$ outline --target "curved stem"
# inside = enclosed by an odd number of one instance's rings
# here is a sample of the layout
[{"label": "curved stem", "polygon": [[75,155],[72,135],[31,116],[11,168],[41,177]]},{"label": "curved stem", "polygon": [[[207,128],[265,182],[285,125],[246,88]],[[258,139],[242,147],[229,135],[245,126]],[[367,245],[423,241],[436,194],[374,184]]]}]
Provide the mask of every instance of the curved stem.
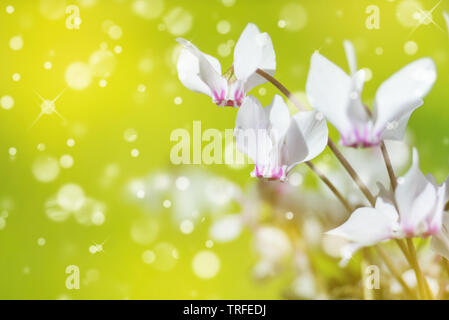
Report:
[{"label": "curved stem", "polygon": [[384,141],[381,141],[380,147],[387,169],[393,191],[396,189],[397,185],[397,181],[391,161],[387,150]]},{"label": "curved stem", "polygon": [[257,69],[256,72],[258,74],[267,80],[271,83],[283,93],[299,110],[305,111],[307,110],[297,98],[284,86],[277,80],[269,74],[261,69]]},{"label": "curved stem", "polygon": [[[386,146],[383,140],[382,140],[380,144],[380,147],[389,176],[393,192],[396,189],[397,185],[397,180],[391,162]],[[365,105],[363,105],[365,110],[370,117],[372,117],[372,113],[370,109]]]},{"label": "curved stem", "polygon": [[353,209],[349,203],[327,177],[312,163],[312,162],[309,161],[305,162],[305,163],[327,186],[334,194],[348,211],[348,212],[352,212]]},{"label": "curved stem", "polygon": [[410,263],[411,263],[415,273],[417,279],[418,287],[420,288],[421,296],[422,299],[433,299],[432,294],[429,288],[426,280],[419,266],[418,262],[415,248],[413,242],[411,238],[407,238],[407,243],[409,250],[409,255],[411,260]]},{"label": "curved stem", "polygon": [[390,272],[403,288],[408,295],[415,299],[417,298],[416,294],[414,293],[402,278],[400,273],[396,268],[393,263],[380,245],[376,245],[375,247],[379,255],[383,260]]},{"label": "curved stem", "polygon": [[354,169],[347,160],[337,147],[330,137],[329,136],[328,142],[328,146],[343,166],[357,185],[373,207],[374,207],[375,203],[375,199],[367,187],[360,178],[359,176]]}]

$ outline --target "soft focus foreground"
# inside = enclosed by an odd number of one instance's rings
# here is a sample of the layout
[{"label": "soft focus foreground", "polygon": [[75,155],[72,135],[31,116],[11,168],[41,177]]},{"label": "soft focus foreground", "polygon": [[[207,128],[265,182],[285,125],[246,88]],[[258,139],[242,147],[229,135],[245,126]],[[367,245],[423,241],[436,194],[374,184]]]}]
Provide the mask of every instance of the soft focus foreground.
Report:
[{"label": "soft focus foreground", "polygon": [[[0,298],[75,299],[86,298],[141,299],[149,298],[225,299],[336,298],[396,298],[409,297],[372,249],[355,254],[344,269],[339,266],[341,249],[347,244],[340,238],[323,234],[347,221],[348,214],[328,189],[304,166],[295,167],[286,183],[264,182],[250,177],[253,166],[227,162],[222,165],[173,165],[169,154],[175,143],[169,139],[174,130],[185,129],[193,134],[194,121],[201,121],[201,129],[234,129],[236,110],[216,107],[209,97],[189,91],[177,80],[176,64],[181,48],[174,40],[180,36],[198,45],[203,51],[221,59],[223,73],[232,65],[235,42],[249,21],[270,34],[277,57],[276,78],[293,91],[302,104],[309,106],[305,92],[310,58],[316,50],[347,71],[342,42],[349,38],[355,46],[359,68],[364,70],[366,82],[362,97],[371,106],[378,85],[401,67],[421,57],[432,57],[439,73],[436,84],[409,122],[405,142],[388,142],[387,147],[398,176],[408,171],[412,158],[411,144],[419,150],[421,171],[432,172],[440,184],[448,174],[449,138],[447,130],[448,117],[449,40],[443,16],[449,5],[435,1],[385,1],[375,6],[371,1],[291,1],[221,0],[204,1],[124,0],[37,0],[3,2],[0,9],[0,41],[2,48],[0,105],[1,137],[0,168]],[[377,181],[390,185],[379,149],[356,150],[341,148],[374,195]],[[445,297],[448,279],[445,261],[430,250],[429,238],[415,241],[422,270],[435,297]],[[313,161],[355,206],[366,205],[366,200],[328,150]],[[418,286],[414,273],[393,242],[381,246],[410,288]],[[265,105],[269,104],[277,90],[266,83],[250,92]],[[225,158],[234,145],[223,145]],[[339,134],[329,125],[331,135],[337,141]],[[369,18],[378,11],[380,21]]]}]

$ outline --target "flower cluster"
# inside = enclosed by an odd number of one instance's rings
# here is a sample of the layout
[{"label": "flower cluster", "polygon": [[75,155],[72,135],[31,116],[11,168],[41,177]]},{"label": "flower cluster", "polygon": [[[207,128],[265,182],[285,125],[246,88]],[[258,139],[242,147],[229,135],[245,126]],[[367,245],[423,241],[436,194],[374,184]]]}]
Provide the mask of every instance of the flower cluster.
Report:
[{"label": "flower cluster", "polygon": [[[435,252],[449,259],[449,213],[445,212],[449,198],[448,180],[439,185],[431,175],[425,176],[420,170],[417,150],[413,148],[413,159],[411,167],[403,177],[396,178],[383,140],[403,140],[408,122],[413,112],[424,104],[423,100],[432,88],[436,78],[436,66],[431,58],[421,58],[406,65],[383,82],[377,90],[372,109],[362,102],[362,92],[366,76],[365,71],[357,69],[356,55],[352,42],[344,41],[344,47],[350,70],[349,74],[318,52],[312,54],[306,86],[307,97],[313,109],[299,112],[292,116],[282,96],[275,95],[270,105],[264,108],[254,96],[248,94],[253,88],[268,81],[274,85],[299,108],[303,109],[285,87],[273,78],[276,67],[276,57],[271,39],[267,33],[261,33],[254,24],[248,24],[236,44],[233,65],[223,75],[218,60],[202,52],[190,42],[183,39],[177,39],[184,48],[179,57],[177,68],[180,81],[189,89],[208,95],[217,106],[229,106],[238,108],[235,125],[235,137],[236,147],[253,161],[255,166],[251,175],[260,179],[286,181],[291,171],[300,163],[306,163],[331,190],[347,209],[352,212],[347,221],[326,234],[345,238],[348,242],[342,249],[342,265],[346,264],[357,250],[391,239],[397,240],[432,237],[431,245]],[[356,148],[381,148],[391,182],[391,188],[379,184],[379,193],[375,197],[365,185],[349,162],[333,143],[328,134],[327,120],[337,129],[340,135],[340,146]],[[350,175],[371,205],[354,209],[326,176],[310,162],[322,153],[327,145]],[[401,247],[408,260],[413,265],[413,243],[408,242],[409,247]],[[415,268],[417,280],[421,280],[417,267]],[[428,297],[423,288],[421,297]]]}]

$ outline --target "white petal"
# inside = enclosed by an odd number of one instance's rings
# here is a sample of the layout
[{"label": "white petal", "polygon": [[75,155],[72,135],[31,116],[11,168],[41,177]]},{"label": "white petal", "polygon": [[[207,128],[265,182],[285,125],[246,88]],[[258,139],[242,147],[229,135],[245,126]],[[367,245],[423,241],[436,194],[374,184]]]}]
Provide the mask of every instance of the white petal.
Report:
[{"label": "white petal", "polygon": [[258,100],[252,96],[248,96],[244,101],[237,113],[235,129],[235,136],[236,146],[239,151],[247,155],[256,163],[260,162],[265,163],[268,161],[268,155],[272,148],[271,142],[268,131],[270,126],[266,113]]},{"label": "white petal", "polygon": [[289,110],[286,104],[281,96],[275,95],[273,99],[271,104],[264,109],[270,122],[271,126],[272,132],[277,138],[278,141],[282,140],[286,133],[289,127],[290,121],[290,115]]},{"label": "white petal", "polygon": [[442,218],[443,224],[443,225],[440,231],[437,235],[433,236],[432,235],[431,243],[431,247],[433,251],[449,260],[449,213],[444,213]]},{"label": "white petal", "polygon": [[436,191],[437,195],[437,199],[435,205],[433,209],[433,215],[430,221],[430,232],[432,233],[437,232],[441,229],[442,221],[443,214],[445,205],[446,204],[445,197],[447,190],[447,186],[444,182],[442,185],[437,187]]},{"label": "white petal", "polygon": [[203,82],[199,76],[199,63],[198,58],[189,51],[185,49],[183,49],[180,54],[178,60],[177,65],[178,77],[182,84],[190,90],[212,96],[212,93],[208,85]]},{"label": "white petal", "polygon": [[365,122],[369,120],[369,116],[362,102],[361,97],[365,80],[366,75],[364,70],[359,70],[352,75],[352,90],[349,99],[349,103],[347,112],[349,117],[355,123],[361,123]]},{"label": "white petal", "polygon": [[[326,233],[328,234],[342,237],[352,242],[352,250],[349,251],[351,255],[360,248],[366,246],[370,246],[393,237],[391,231],[394,225],[390,217],[379,210],[373,208],[363,207],[365,208],[360,208],[353,212],[349,219],[342,225]],[[346,254],[346,259],[348,254]]]},{"label": "white petal", "polygon": [[444,203],[445,201],[445,206],[449,201],[449,176],[445,181],[444,183],[446,188],[445,196]]},{"label": "white petal", "polygon": [[411,63],[404,67],[382,83],[377,92],[373,111],[375,119],[375,130],[380,133],[390,121],[401,119],[400,118],[416,108],[417,103],[425,97],[432,87],[436,79],[436,72],[435,65],[432,59],[428,58],[422,58]]},{"label": "white petal", "polygon": [[401,116],[398,120],[394,120],[386,125],[386,129],[383,132],[381,138],[387,140],[403,140],[406,130],[409,119],[412,113],[423,104],[423,100],[418,100],[415,105],[410,107],[411,110]]},{"label": "white petal", "polygon": [[328,142],[328,130],[327,125],[325,120],[322,116],[320,112],[314,111],[307,111],[303,112],[300,112],[294,115],[293,118],[302,134],[307,145],[308,153],[306,157],[303,161],[307,161],[311,160],[321,154],[325,148]]},{"label": "white petal", "polygon": [[419,158],[416,148],[413,151],[413,162],[411,167],[408,172],[404,175],[402,182],[398,184],[395,193],[396,202],[400,212],[402,230],[409,235],[413,233],[414,234],[419,235],[421,225],[425,221],[432,218],[433,211],[437,197],[435,186],[427,180],[419,168]]},{"label": "white petal", "polygon": [[[259,68],[273,75],[277,64],[276,63],[275,55],[271,39],[267,33],[261,33],[255,24],[250,23],[245,28],[236,44],[234,52],[234,71],[237,78],[241,80],[246,80],[253,76],[254,72]],[[250,83],[248,83],[248,90],[258,84],[265,82],[262,77],[256,76],[257,77],[252,77]]]},{"label": "white petal", "polygon": [[357,63],[355,51],[354,47],[352,42],[348,40],[344,40],[343,44],[350,71],[351,74],[355,74],[357,71]]},{"label": "white petal", "polygon": [[[377,198],[375,206],[376,210],[377,210],[386,217],[390,219],[391,223],[392,229],[393,230],[397,229],[399,216],[397,211],[391,199],[388,198],[389,195],[387,193],[387,198],[380,198],[382,197]],[[386,192],[385,188],[384,190],[383,188],[382,193]]]},{"label": "white petal", "polygon": [[[227,82],[221,75],[221,67],[219,62],[214,58],[201,52],[199,49],[190,42],[182,38],[178,38],[177,41],[184,46],[185,50],[188,50],[191,54],[197,58],[196,63],[193,58],[188,56],[186,61],[186,53],[182,54],[183,60],[178,60],[178,75],[181,71],[182,76],[184,79],[186,87],[191,88],[192,86],[194,91],[200,90],[204,90],[204,87],[199,87],[196,80],[192,80],[193,76],[188,74],[186,76],[186,72],[193,71],[198,78],[210,88],[210,93],[213,97],[214,92],[219,95],[226,95],[227,86]],[[187,62],[192,62],[192,66],[186,66]],[[185,79],[191,79],[189,81]],[[182,80],[180,75],[180,80]],[[202,91],[198,91],[203,93]]]},{"label": "white petal", "polygon": [[281,164],[288,166],[287,173],[295,167],[298,164],[305,160],[309,152],[307,144],[303,135],[298,125],[297,121],[291,118],[289,128],[286,134],[284,143],[281,148]]},{"label": "white petal", "polygon": [[266,113],[259,100],[250,94],[244,101],[242,105],[239,109],[237,113],[236,122],[236,128],[243,129],[268,129],[270,124]]},{"label": "white petal", "polygon": [[256,230],[255,239],[255,247],[258,252],[262,257],[265,260],[272,262],[276,262],[288,255],[292,250],[292,246],[288,237],[283,230],[275,227],[266,226],[262,226]]},{"label": "white petal", "polygon": [[315,52],[312,56],[311,63],[306,85],[306,90],[309,101],[314,108],[322,112],[327,119],[343,134],[352,129],[352,126],[348,116],[349,98],[352,90],[353,82],[350,76],[337,66],[319,53]]}]

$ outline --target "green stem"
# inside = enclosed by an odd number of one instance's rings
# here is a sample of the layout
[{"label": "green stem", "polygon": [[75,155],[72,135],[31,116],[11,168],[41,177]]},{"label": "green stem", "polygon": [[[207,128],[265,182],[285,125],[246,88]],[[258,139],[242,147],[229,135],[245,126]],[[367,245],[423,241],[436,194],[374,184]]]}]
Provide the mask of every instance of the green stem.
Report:
[{"label": "green stem", "polygon": [[272,84],[284,94],[297,108],[302,111],[306,111],[307,110],[297,98],[283,85],[277,80],[269,74],[261,69],[257,69],[256,72],[258,74],[264,78]]},{"label": "green stem", "polygon": [[375,247],[379,255],[383,260],[390,272],[395,278],[403,288],[408,295],[415,299],[417,298],[416,294],[414,293],[402,278],[400,273],[396,268],[393,263],[385,252],[381,246],[377,245]]},{"label": "green stem", "polygon": [[411,238],[407,238],[407,243],[409,251],[410,261],[410,262],[415,272],[416,277],[417,279],[417,283],[421,294],[421,298],[424,299],[433,299],[433,297],[426,280],[419,266],[418,262],[415,248],[413,242]]},{"label": "green stem", "polygon": [[349,174],[353,180],[368,200],[373,207],[374,207],[375,203],[375,199],[373,195],[371,193],[368,188],[363,182],[359,176],[354,169],[340,151],[330,137],[329,136],[328,142],[328,146]]},{"label": "green stem", "polygon": [[328,187],[340,201],[344,207],[349,211],[347,212],[352,212],[352,208],[350,204],[349,203],[338,190],[330,181],[312,162],[309,161],[305,162],[305,163]]},{"label": "green stem", "polygon": [[387,169],[393,191],[396,189],[397,185],[397,180],[395,175],[394,170],[391,163],[391,159],[390,158],[384,142],[385,141],[381,141],[380,147]]}]

